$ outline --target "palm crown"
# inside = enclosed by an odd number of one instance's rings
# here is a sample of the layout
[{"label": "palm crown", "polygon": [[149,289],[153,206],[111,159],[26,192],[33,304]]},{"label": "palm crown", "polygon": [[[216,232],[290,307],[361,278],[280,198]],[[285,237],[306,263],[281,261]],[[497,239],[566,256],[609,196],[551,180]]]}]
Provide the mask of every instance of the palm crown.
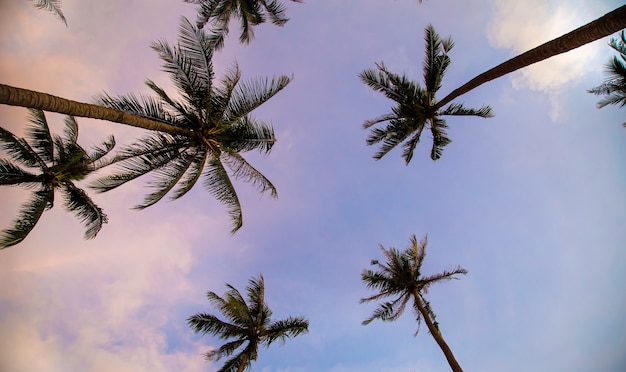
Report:
[{"label": "palm crown", "polygon": [[[620,34],[620,39],[610,39],[609,46],[619,53],[619,57],[615,55],[606,66],[608,77],[603,84],[588,91],[598,96],[603,94],[604,98],[598,102],[598,107],[601,108],[608,105],[618,105],[623,108],[626,104],[626,35],[623,30]],[[626,123],[622,124],[626,127]]]},{"label": "palm crown", "polygon": [[271,321],[272,312],[264,301],[264,281],[261,275],[259,277],[250,279],[247,291],[248,303],[237,289],[227,284],[228,290],[223,298],[212,292],[207,292],[207,299],[228,319],[224,321],[211,314],[199,313],[188,318],[188,324],[196,332],[215,335],[225,340],[233,339],[219,348],[206,353],[205,357],[210,360],[216,360],[230,356],[243,346],[240,352],[226,362],[218,372],[242,371],[250,366],[252,361],[257,359],[259,345],[267,347],[276,340],[284,342],[287,338],[294,337],[308,332],[308,320],[302,317],[290,317],[283,320]]},{"label": "palm crown", "polygon": [[433,143],[430,156],[434,160],[440,159],[444,146],[451,142],[446,132],[447,125],[442,116],[477,116],[486,118],[493,116],[490,106],[484,106],[478,109],[465,108],[462,104],[453,103],[442,110],[436,110],[436,93],[440,89],[443,77],[450,63],[450,59],[448,55],[454,44],[451,38],[441,39],[431,24],[425,29],[425,42],[426,50],[423,68],[424,86],[410,80],[404,75],[400,75],[390,72],[383,63],[376,64],[377,69],[369,69],[361,72],[360,77],[363,82],[375,90],[383,93],[387,97],[397,103],[390,113],[378,117],[364,122],[363,126],[366,130],[379,123],[388,122],[385,128],[373,128],[365,143],[369,145],[381,143],[380,150],[374,155],[374,159],[380,159],[399,144],[403,143],[403,156],[407,164],[411,161],[415,149],[420,140],[422,132],[426,128],[430,129],[433,139]]},{"label": "palm crown", "polygon": [[400,251],[395,248],[385,249],[382,245],[380,247],[386,260],[383,264],[377,260],[370,261],[376,270],[366,269],[362,272],[361,279],[368,288],[376,290],[378,293],[360,300],[361,303],[373,301],[389,297],[395,298],[380,304],[369,318],[363,321],[364,326],[376,319],[384,321],[394,321],[402,315],[408,302],[413,298],[413,308],[418,324],[417,333],[422,320],[426,323],[430,332],[446,356],[453,370],[460,371],[460,367],[440,333],[435,315],[430,306],[429,302],[425,300],[423,296],[432,284],[443,281],[454,279],[456,274],[467,274],[466,270],[458,266],[452,269],[428,276],[422,276],[421,271],[422,264],[426,254],[427,238],[425,238],[419,243],[414,234],[410,240],[410,245],[405,251]]},{"label": "palm crown", "polygon": [[[52,208],[54,200],[54,191],[58,189],[63,194],[66,209],[75,213],[77,218],[86,225],[85,239],[90,239],[95,237],[107,219],[101,208],[96,205],[82,189],[77,187],[73,182],[82,180],[88,174],[109,163],[102,158],[113,149],[115,142],[112,136],[90,154],[77,144],[78,128],[75,118],[68,116],[65,120],[64,136],[51,135],[44,112],[39,110],[30,110],[30,125],[27,131],[27,139],[19,138],[9,131],[0,127],[0,149],[5,150],[12,160],[0,159],[0,185],[14,185],[34,189],[32,199],[22,206],[18,218],[13,222],[14,227],[3,231],[0,235],[0,249],[17,244],[26,238],[45,210]],[[21,168],[37,168],[37,173]]]},{"label": "palm crown", "polygon": [[[241,43],[249,43],[254,37],[253,26],[263,23],[269,18],[274,25],[282,26],[289,20],[286,16],[286,10],[283,4],[277,0],[184,0],[185,2],[199,4],[197,26],[202,29],[207,23],[211,24],[214,33],[213,37],[219,50],[223,45],[223,40],[229,31],[229,23],[231,18],[239,18],[241,25],[241,33],[239,38]],[[303,0],[291,0],[299,3]]]},{"label": "palm crown", "polygon": [[226,168],[230,169],[234,178],[252,183],[261,192],[269,191],[274,198],[278,195],[272,183],[241,156],[240,152],[255,150],[263,154],[269,153],[275,141],[274,131],[268,123],[255,120],[249,114],[284,88],[291,80],[284,75],[272,80],[267,79],[240,83],[240,73],[237,65],[228,71],[218,86],[213,84],[214,76],[212,62],[213,44],[209,37],[201,30],[192,25],[186,18],[182,18],[179,31],[179,44],[173,48],[163,41],[153,43],[152,47],[164,62],[164,70],[169,73],[182,99],[173,98],[149,79],[146,83],[158,97],[128,95],[115,98],[105,94],[97,98],[102,105],[187,129],[191,135],[151,134],[134,144],[124,148],[115,158],[121,172],[100,179],[91,186],[101,192],[108,191],[142,175],[152,173],[156,179],[149,185],[154,189],[136,209],[143,209],[159,201],[173,189],[172,199],[180,198],[188,192],[202,175],[204,187],[222,203],[226,205],[234,225],[233,233],[242,226],[242,214],[239,199]]}]

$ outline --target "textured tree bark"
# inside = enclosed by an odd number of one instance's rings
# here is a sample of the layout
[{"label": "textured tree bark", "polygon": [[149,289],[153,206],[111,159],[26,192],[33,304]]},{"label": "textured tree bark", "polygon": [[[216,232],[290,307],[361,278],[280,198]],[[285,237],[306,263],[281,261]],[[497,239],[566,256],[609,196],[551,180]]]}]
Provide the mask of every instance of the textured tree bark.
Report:
[{"label": "textured tree bark", "polygon": [[128,125],[139,128],[167,133],[174,135],[182,135],[190,137],[197,137],[194,132],[160,122],[106,107],[85,103],[70,100],[48,94],[0,84],[0,104],[30,108],[59,113],[79,117],[83,117],[104,120]]},{"label": "textured tree bark", "polygon": [[413,295],[414,297],[415,303],[419,311],[431,334],[443,352],[453,372],[464,372],[455,358],[451,350],[445,341],[440,333],[434,325],[421,299],[420,293],[416,290]]},{"label": "textured tree bark", "polygon": [[610,35],[626,28],[626,5],[625,5],[587,24],[558,38],[541,45],[509,60],[477,76],[452,92],[435,105],[435,110],[438,110],[456,98],[485,83],[532,64],[569,51],[599,39]]}]

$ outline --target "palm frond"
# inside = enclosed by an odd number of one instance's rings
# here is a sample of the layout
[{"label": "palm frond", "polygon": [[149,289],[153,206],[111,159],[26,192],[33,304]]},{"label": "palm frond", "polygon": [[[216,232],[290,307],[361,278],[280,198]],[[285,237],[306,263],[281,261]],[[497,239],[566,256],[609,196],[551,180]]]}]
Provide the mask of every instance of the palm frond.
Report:
[{"label": "palm frond", "polygon": [[230,233],[234,234],[243,225],[241,206],[235,189],[224,166],[220,160],[219,155],[214,155],[209,158],[209,162],[205,167],[203,174],[203,185],[217,200],[226,206],[229,215],[233,223],[233,227]]},{"label": "palm frond", "polygon": [[374,159],[379,160],[401,143],[408,138],[413,131],[408,125],[406,120],[397,120],[393,119],[384,129],[379,128],[375,128],[371,130],[370,134],[366,140],[367,145],[372,145],[382,141],[382,143],[379,149],[373,156]]},{"label": "palm frond", "polygon": [[467,108],[460,104],[452,103],[438,114],[443,115],[468,116],[477,116],[485,118],[489,118],[494,116],[492,110],[491,106],[483,106],[479,109]]},{"label": "palm frond", "polygon": [[42,161],[51,163],[54,158],[54,149],[52,137],[49,128],[44,112],[41,110],[29,109],[29,115],[28,119],[31,124],[27,126],[27,136],[29,141],[32,145],[32,148]]},{"label": "palm frond", "polygon": [[363,129],[367,129],[374,125],[387,121],[393,120],[394,119],[398,119],[397,114],[393,112],[392,113],[388,113],[377,117],[376,118],[364,121],[363,126],[362,124]]},{"label": "palm frond", "polygon": [[158,100],[152,97],[146,96],[137,96],[130,94],[125,96],[113,97],[105,93],[103,93],[96,96],[94,100],[96,104],[122,111],[153,120],[168,124],[173,124],[174,120],[171,114],[164,109],[162,103]]},{"label": "palm frond", "polygon": [[164,114],[167,118],[169,124],[193,130],[197,130],[199,122],[198,115],[194,113],[194,109],[190,108],[189,105],[172,98],[160,87],[150,79],[146,79],[145,84],[156,93],[162,101],[166,103],[174,112],[174,114],[164,110]]},{"label": "palm frond", "polygon": [[[245,364],[244,370],[251,365],[250,358],[246,356],[246,350],[244,350],[232,358],[226,361],[225,364],[216,372],[233,372],[238,371],[241,364]],[[247,358],[247,362],[245,361]]]},{"label": "palm frond", "polygon": [[157,178],[148,182],[148,185],[155,190],[155,191],[145,196],[143,203],[134,207],[133,209],[142,210],[160,201],[181,179],[188,169],[195,158],[195,154],[189,154],[185,152],[167,162],[164,166],[154,169],[153,175]]},{"label": "palm frond", "polygon": [[225,118],[227,122],[231,123],[247,115],[274,96],[283,89],[291,82],[292,78],[282,75],[278,77],[270,79],[267,78],[247,81],[237,84],[234,90],[225,113]]},{"label": "palm frond", "polygon": [[419,126],[410,139],[403,144],[403,151],[402,156],[405,160],[405,164],[408,165],[412,159],[414,151],[420,140],[421,134],[425,126]]},{"label": "palm frond", "polygon": [[27,184],[34,185],[40,184],[42,180],[41,176],[31,173],[8,161],[4,159],[0,159],[0,185],[23,185]]},{"label": "palm frond", "polygon": [[237,180],[242,180],[243,182],[250,183],[257,188],[260,193],[267,191],[270,191],[270,195],[276,199],[278,196],[277,191],[273,184],[266,177],[247,162],[242,156],[235,152],[223,152],[221,156],[223,163],[227,165],[232,172],[232,176]]},{"label": "palm frond", "polygon": [[63,133],[65,142],[69,144],[76,144],[78,139],[78,124],[73,116],[66,116],[64,122],[65,125]]},{"label": "palm frond", "polygon": [[219,348],[208,352],[203,355],[205,355],[205,359],[210,360],[214,360],[216,361],[224,357],[232,355],[246,340],[245,337],[237,340],[229,342],[223,345]]},{"label": "palm frond", "polygon": [[151,48],[157,52],[160,59],[164,62],[162,66],[164,71],[169,73],[172,81],[187,103],[196,109],[200,109],[204,107],[210,95],[210,87],[207,81],[202,79],[194,65],[192,59],[181,51],[180,48],[173,48],[164,40],[160,40],[152,43]]},{"label": "palm frond", "polygon": [[444,270],[443,272],[431,275],[426,277],[422,277],[420,280],[420,286],[424,293],[427,293],[428,288],[431,284],[442,281],[446,281],[454,279],[459,279],[454,275],[464,275],[468,273],[468,271],[460,266],[457,266],[452,269],[448,270]]},{"label": "palm frond", "polygon": [[382,92],[388,98],[401,104],[411,106],[417,103],[416,98],[422,95],[422,88],[417,84],[404,75],[401,76],[390,72],[386,68],[382,62],[376,65],[378,70],[368,69],[360,73],[359,76],[364,83],[376,91]]},{"label": "palm frond", "polygon": [[67,22],[65,17],[61,10],[61,0],[37,0],[37,3],[33,5],[39,9],[43,9],[51,12],[61,19],[61,20],[67,27]]},{"label": "palm frond", "polygon": [[187,319],[187,324],[191,327],[194,332],[203,334],[210,334],[218,336],[222,338],[227,338],[240,337],[245,335],[245,329],[237,325],[225,322],[221,320],[217,317],[211,314],[203,313],[199,313],[192,316]]},{"label": "palm frond", "polygon": [[248,282],[246,289],[248,301],[248,312],[252,318],[256,320],[256,326],[264,327],[271,316],[271,311],[266,305],[264,297],[265,292],[263,275],[259,275],[259,278],[251,278]]},{"label": "palm frond", "polygon": [[206,163],[208,152],[209,150],[205,148],[195,148],[195,155],[191,163],[188,167],[186,172],[182,179],[178,183],[178,187],[174,191],[172,196],[172,200],[178,199],[184,195],[193,188],[197,181],[200,177]]},{"label": "palm frond", "polygon": [[221,141],[221,145],[231,151],[238,152],[245,152],[255,150],[264,155],[268,154],[271,150],[276,141],[273,127],[270,124],[254,120],[248,117],[243,117],[222,131],[220,137]]},{"label": "palm frond", "polygon": [[13,133],[1,127],[0,128],[0,150],[5,150],[12,159],[29,167],[33,167],[37,166],[42,170],[47,169],[47,165],[24,139],[16,137]]},{"label": "palm frond", "polygon": [[445,120],[436,117],[432,120],[430,128],[433,138],[433,143],[431,151],[431,159],[434,161],[438,160],[441,156],[443,151],[443,148],[451,142],[451,141],[447,135],[446,129],[447,127]]},{"label": "palm frond", "polygon": [[187,18],[181,17],[179,28],[179,48],[180,53],[189,59],[192,68],[197,78],[205,84],[203,93],[209,94],[214,76],[212,62],[214,46],[212,45],[213,41],[200,29],[191,24]]},{"label": "palm frond", "polygon": [[93,146],[93,152],[87,156],[89,156],[90,162],[93,166],[94,170],[96,170],[111,164],[112,160],[106,161],[101,161],[103,157],[105,157],[115,146],[115,140],[113,135],[111,135],[99,146]]},{"label": "palm frond", "polygon": [[268,346],[272,343],[277,340],[284,344],[287,338],[295,337],[299,335],[308,333],[308,328],[309,324],[308,320],[303,317],[289,317],[286,319],[273,322],[266,329],[268,336],[265,345]]},{"label": "palm frond", "polygon": [[24,240],[34,227],[40,218],[42,214],[52,203],[54,192],[54,188],[49,188],[33,192],[33,198],[22,206],[17,219],[12,222],[13,227],[0,232],[0,250],[17,244]]},{"label": "palm frond", "polygon": [[191,145],[186,138],[179,136],[173,136],[159,133],[155,133],[145,137],[135,143],[120,150],[107,164],[118,164],[118,172],[98,179],[89,185],[98,192],[105,192],[113,189],[125,183],[166,165],[175,159]]},{"label": "palm frond", "polygon": [[429,93],[436,93],[440,87],[446,70],[450,63],[450,59],[447,54],[452,49],[454,44],[451,38],[443,39],[438,35],[432,25],[428,25],[425,31],[425,59],[423,63],[424,77],[424,81],[426,89]]},{"label": "palm frond", "polygon": [[84,236],[85,239],[94,239],[104,224],[108,222],[108,218],[101,208],[97,206],[85,192],[81,189],[68,182],[61,187],[65,198],[65,205],[68,210],[75,213],[76,217],[85,225],[86,230]]}]

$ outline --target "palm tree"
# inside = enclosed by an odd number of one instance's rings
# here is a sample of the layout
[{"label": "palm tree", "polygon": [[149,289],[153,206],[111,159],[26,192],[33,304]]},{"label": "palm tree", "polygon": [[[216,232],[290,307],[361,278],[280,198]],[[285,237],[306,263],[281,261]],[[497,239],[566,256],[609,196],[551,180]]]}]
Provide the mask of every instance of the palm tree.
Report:
[{"label": "palm tree", "polygon": [[[608,77],[603,84],[587,91],[596,95],[601,95],[605,96],[602,100],[598,102],[598,109],[613,103],[623,108],[626,104],[626,36],[623,30],[620,35],[620,40],[611,38],[609,45],[620,54],[620,56],[614,56],[606,66]],[[626,128],[626,122],[622,124]]]},{"label": "palm tree", "polygon": [[[79,220],[85,224],[86,230],[84,237],[89,240],[95,237],[107,219],[101,208],[96,205],[83,190],[77,187],[73,182],[81,180],[90,173],[108,164],[103,158],[116,145],[112,135],[100,147],[96,147],[90,155],[77,143],[78,127],[74,117],[66,117],[64,136],[51,135],[44,112],[40,110],[30,110],[30,125],[27,131],[27,139],[19,138],[9,131],[0,127],[0,149],[6,151],[13,161],[0,159],[0,185],[13,185],[35,190],[32,199],[22,206],[18,217],[13,223],[13,228],[0,232],[0,249],[14,245],[24,240],[38,221],[44,211],[52,208],[54,200],[54,191],[58,189],[63,194],[66,209],[74,213]],[[39,169],[37,174],[20,166]]]},{"label": "palm tree", "polygon": [[60,18],[67,27],[67,22],[61,10],[61,0],[37,0],[37,3],[33,5],[39,9],[44,9],[50,11]]},{"label": "palm tree", "polygon": [[363,127],[366,129],[383,122],[388,122],[385,128],[373,128],[365,143],[372,145],[382,142],[379,152],[374,155],[374,159],[380,159],[399,144],[404,142],[402,155],[407,165],[411,160],[415,149],[425,128],[429,128],[433,138],[433,143],[431,151],[431,159],[436,160],[440,158],[444,147],[451,142],[446,133],[446,121],[441,117],[450,115],[459,116],[477,116],[485,118],[492,116],[491,108],[487,106],[476,109],[466,108],[462,104],[454,103],[443,110],[435,109],[436,103],[436,93],[440,89],[443,77],[450,62],[448,54],[454,45],[451,38],[443,39],[436,33],[431,24],[425,30],[426,53],[423,65],[424,87],[417,83],[410,80],[404,75],[400,76],[391,72],[381,63],[376,65],[376,70],[371,69],[363,71],[359,76],[364,83],[397,103],[392,112],[364,122]]},{"label": "palm tree", "polygon": [[436,111],[453,100],[475,88],[485,83],[535,63],[572,50],[589,43],[612,34],[626,28],[626,4],[585,25],[560,37],[541,45],[503,63],[477,76],[455,90],[445,97],[435,105]]},{"label": "palm tree", "polygon": [[[254,37],[254,32],[252,27],[263,23],[269,18],[274,25],[282,26],[289,20],[286,16],[286,10],[283,4],[277,0],[183,0],[186,2],[200,5],[198,8],[198,17],[197,24],[199,28],[203,28],[207,23],[211,24],[214,34],[216,42],[216,47],[219,49],[223,47],[223,40],[229,31],[229,23],[231,18],[239,18],[241,22],[241,33],[239,38],[241,43],[249,43]],[[301,3],[303,0],[292,0],[290,1]]]},{"label": "palm tree", "polygon": [[247,289],[248,302],[246,302],[238,290],[227,283],[228,290],[223,298],[212,292],[207,292],[207,299],[228,319],[224,321],[211,314],[199,313],[187,318],[188,325],[197,333],[214,335],[224,340],[233,340],[226,343],[219,348],[206,353],[205,357],[209,360],[216,360],[233,355],[238,349],[240,350],[235,356],[225,362],[218,372],[241,372],[250,367],[252,362],[257,359],[259,345],[267,347],[275,341],[279,340],[284,343],[287,338],[294,337],[308,332],[309,321],[302,317],[290,317],[283,320],[271,321],[272,312],[264,301],[264,280],[260,274],[259,277],[250,279]]},{"label": "palm tree", "polygon": [[422,276],[421,267],[424,259],[427,242],[426,237],[419,243],[414,234],[410,240],[410,246],[402,252],[394,248],[386,249],[382,246],[380,247],[386,259],[385,264],[373,259],[371,263],[377,270],[365,269],[360,277],[367,287],[379,291],[375,295],[360,299],[361,303],[377,300],[386,297],[396,297],[391,301],[381,303],[373,313],[371,317],[362,322],[365,326],[375,319],[379,319],[383,321],[394,321],[402,315],[409,300],[413,299],[413,307],[418,324],[417,335],[421,319],[425,322],[429,331],[445,355],[453,371],[463,371],[442,336],[429,303],[423,296],[433,283],[454,279],[456,274],[467,274],[466,270],[458,266],[451,270],[447,270],[440,273],[428,276]]},{"label": "palm tree", "polygon": [[146,96],[138,97],[131,95],[114,98],[106,94],[99,97],[98,101],[101,105],[172,125],[183,130],[191,132],[192,136],[157,133],[149,135],[138,142],[123,149],[114,159],[120,166],[121,172],[101,179],[91,186],[101,192],[108,191],[149,172],[157,179],[150,184],[155,191],[147,195],[143,203],[134,208],[143,209],[159,201],[174,188],[172,199],[178,199],[188,192],[202,175],[205,188],[222,203],[226,205],[234,225],[232,234],[242,226],[242,214],[239,199],[226,168],[230,169],[232,178],[252,183],[261,192],[269,191],[273,198],[277,196],[276,189],[269,180],[247,162],[240,153],[255,150],[267,155],[275,142],[274,131],[269,124],[255,120],[249,114],[284,88],[292,80],[284,75],[274,79],[240,83],[240,71],[236,66],[226,73],[219,85],[213,84],[214,76],[211,60],[213,48],[209,37],[183,17],[180,25],[178,46],[172,47],[163,41],[153,43],[152,48],[157,51],[180,94],[182,99],[173,98],[151,80],[147,80],[147,85],[157,94],[156,98]]}]

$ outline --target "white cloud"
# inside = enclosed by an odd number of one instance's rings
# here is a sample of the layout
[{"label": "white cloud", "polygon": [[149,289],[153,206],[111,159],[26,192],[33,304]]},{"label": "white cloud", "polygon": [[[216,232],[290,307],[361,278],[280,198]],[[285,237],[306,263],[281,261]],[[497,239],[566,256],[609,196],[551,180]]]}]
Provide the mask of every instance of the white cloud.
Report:
[{"label": "white cloud", "polygon": [[[577,28],[606,13],[606,6],[587,1],[563,2],[556,0],[532,0],[521,2],[515,2],[504,0],[496,0],[494,4],[495,10],[493,17],[487,28],[487,33],[490,44],[495,47],[509,49],[512,56],[520,54]],[[569,85],[585,76],[588,72],[600,68],[604,62],[600,52],[603,44],[593,43],[527,67],[512,74],[510,78],[513,86],[517,89],[529,89],[547,93],[552,107],[550,116],[557,121],[562,111],[559,97]]]}]

